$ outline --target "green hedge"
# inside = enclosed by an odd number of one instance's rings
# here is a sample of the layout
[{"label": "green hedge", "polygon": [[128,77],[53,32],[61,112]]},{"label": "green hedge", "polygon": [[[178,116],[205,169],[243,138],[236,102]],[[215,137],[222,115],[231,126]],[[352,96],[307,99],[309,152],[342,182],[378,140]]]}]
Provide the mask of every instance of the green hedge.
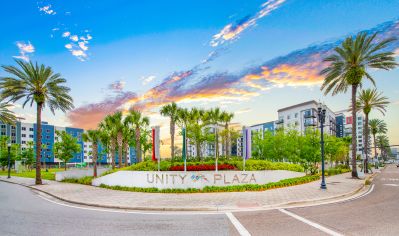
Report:
[{"label": "green hedge", "polygon": [[[245,170],[249,171],[264,170],[286,170],[299,172],[303,172],[304,170],[302,166],[298,164],[294,164],[282,162],[274,162],[263,160],[258,160],[250,159],[246,161]],[[153,161],[144,161],[119,170],[143,171],[158,171],[158,163]],[[161,171],[169,171],[170,167],[175,166],[184,165],[184,162],[161,161],[160,166]],[[239,170],[243,170],[243,162],[241,161],[227,160],[223,160],[218,162],[220,164],[229,164],[235,166]],[[216,163],[213,159],[212,161],[200,162],[187,162],[187,165],[212,164]],[[113,171],[108,172],[113,174]]]},{"label": "green hedge", "polygon": [[130,187],[114,186],[110,186],[103,184],[100,185],[100,187],[114,190],[126,191],[139,192],[162,193],[196,193],[219,192],[234,192],[257,191],[264,191],[270,189],[279,188],[297,185],[306,183],[318,180],[321,176],[314,175],[312,176],[306,176],[294,178],[286,179],[276,182],[261,185],[255,184],[238,185],[230,186],[207,186],[202,189],[196,189],[192,188],[188,189],[168,189],[148,188]]},{"label": "green hedge", "polygon": [[87,177],[77,178],[67,178],[62,180],[61,182],[71,183],[75,183],[87,185],[91,185],[92,184],[93,176],[85,176]]}]

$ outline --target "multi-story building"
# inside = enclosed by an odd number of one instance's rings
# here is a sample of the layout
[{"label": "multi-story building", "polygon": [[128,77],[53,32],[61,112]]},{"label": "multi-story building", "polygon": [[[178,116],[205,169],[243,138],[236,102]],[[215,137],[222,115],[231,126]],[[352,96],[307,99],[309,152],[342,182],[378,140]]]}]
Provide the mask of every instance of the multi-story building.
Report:
[{"label": "multi-story building", "polygon": [[352,136],[352,122],[356,122],[356,126],[357,134],[356,132],[357,140],[357,147],[356,147],[358,155],[362,155],[364,152],[363,148],[365,139],[364,138],[364,124],[365,118],[363,114],[364,113],[358,112],[356,115],[356,121],[354,121],[352,117],[351,111],[348,109],[340,111],[339,111],[335,113],[336,117],[336,121],[337,137],[343,137]]},{"label": "multi-story building", "polygon": [[[68,163],[80,163],[84,162],[88,163],[92,163],[92,144],[89,142],[83,142],[82,135],[85,131],[80,128],[64,127],[60,127],[48,124],[47,122],[42,122],[42,138],[41,161],[51,164],[62,162],[54,156],[54,145],[59,139],[56,131],[60,132],[64,131],[76,138],[78,143],[81,147],[81,151],[75,154],[73,158]],[[27,148],[30,141],[35,144],[37,135],[37,124],[27,123],[18,121],[15,125],[11,125],[0,123],[0,136],[8,136],[12,144],[21,144],[21,150],[25,150]],[[110,163],[111,159],[103,151],[102,145],[100,143],[98,150],[99,154],[98,163],[105,164]],[[136,162],[136,157],[134,148],[130,147],[128,150],[127,157],[129,163]],[[116,158],[116,164],[120,161]]]},{"label": "multi-story building", "polygon": [[[276,122],[278,128],[282,127],[285,129],[295,129],[302,133],[304,133],[307,128],[320,128],[318,120],[317,111],[320,104],[313,100],[302,103],[283,108],[278,110],[278,119]],[[326,106],[324,106],[326,110],[325,125],[324,133],[331,135],[336,135],[336,121],[334,112]]]}]

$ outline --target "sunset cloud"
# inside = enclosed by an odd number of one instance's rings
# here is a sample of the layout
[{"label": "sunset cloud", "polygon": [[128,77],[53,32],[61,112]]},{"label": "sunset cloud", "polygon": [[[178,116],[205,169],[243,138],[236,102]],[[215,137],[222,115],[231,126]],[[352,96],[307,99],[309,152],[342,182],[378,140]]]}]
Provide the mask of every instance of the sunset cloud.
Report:
[{"label": "sunset cloud", "polygon": [[[171,102],[182,102],[186,103],[197,102],[208,102],[210,101],[223,103],[234,101],[240,102],[260,95],[263,91],[272,89],[276,87],[291,86],[297,87],[302,86],[318,86],[324,79],[318,74],[324,66],[323,62],[323,58],[332,53],[335,47],[342,43],[342,39],[331,42],[331,41],[310,46],[306,48],[294,51],[286,55],[272,59],[254,66],[242,69],[240,72],[232,73],[225,72],[219,73],[208,73],[200,67],[196,66],[189,70],[174,73],[166,77],[161,83],[139,96],[127,94],[126,97],[120,94],[111,99],[105,100],[99,104],[105,104],[110,101],[119,106],[108,106],[109,110],[102,113],[110,112],[117,107],[125,109],[132,107],[145,111],[149,111]],[[91,123],[96,123],[94,119],[102,117],[100,109],[92,109],[91,105],[86,105],[84,109],[79,108],[72,112],[76,114],[78,109],[81,119],[77,119],[71,120],[74,125],[83,124],[84,116],[90,117]],[[369,33],[380,32],[382,38],[394,35],[399,35],[399,22],[387,22],[367,31]],[[389,50],[398,50],[399,46],[399,42],[395,42],[390,46]],[[93,110],[96,115],[92,116]],[[79,122],[79,124],[73,122]]]},{"label": "sunset cloud", "polygon": [[247,16],[241,19],[234,23],[231,23],[225,26],[219,33],[214,35],[210,43],[211,47],[216,47],[228,41],[231,41],[238,38],[243,31],[250,27],[255,25],[258,20],[268,15],[273,11],[280,7],[286,0],[269,0],[261,5],[261,9],[253,16]]},{"label": "sunset cloud", "polygon": [[118,80],[120,81],[115,81],[115,82],[108,85],[108,89],[112,91],[119,92],[120,92],[125,88],[126,82],[124,81]]}]

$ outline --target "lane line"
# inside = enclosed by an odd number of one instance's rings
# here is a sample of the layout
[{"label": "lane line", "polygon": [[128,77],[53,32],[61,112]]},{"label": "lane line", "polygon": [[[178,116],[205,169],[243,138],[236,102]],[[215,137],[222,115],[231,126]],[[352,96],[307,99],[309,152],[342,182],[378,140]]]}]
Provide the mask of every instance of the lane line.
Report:
[{"label": "lane line", "polygon": [[341,234],[325,227],[316,223],[306,219],[293,213],[288,211],[284,209],[279,209],[279,211],[292,217],[302,222],[320,230],[330,235],[335,236],[343,236],[343,234]]},{"label": "lane line", "polygon": [[241,236],[251,236],[251,235],[247,230],[239,221],[231,212],[225,212],[226,215],[237,230]]}]

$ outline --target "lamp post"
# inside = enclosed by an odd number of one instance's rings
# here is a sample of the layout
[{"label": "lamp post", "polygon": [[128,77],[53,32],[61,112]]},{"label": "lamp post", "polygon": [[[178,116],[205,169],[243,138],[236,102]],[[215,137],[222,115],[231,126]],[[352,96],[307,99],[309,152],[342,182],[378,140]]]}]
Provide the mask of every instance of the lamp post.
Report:
[{"label": "lamp post", "polygon": [[10,154],[11,147],[11,143],[9,143],[8,146],[8,177],[6,178],[11,178],[10,174],[11,164],[11,152]]},{"label": "lamp post", "polygon": [[325,171],[324,164],[325,166],[324,159],[324,124],[325,122],[326,110],[325,108],[321,103],[318,108],[318,117],[320,125],[321,133],[321,138],[320,142],[321,146],[322,167],[322,180],[320,188],[323,189],[327,189],[325,182]]}]

